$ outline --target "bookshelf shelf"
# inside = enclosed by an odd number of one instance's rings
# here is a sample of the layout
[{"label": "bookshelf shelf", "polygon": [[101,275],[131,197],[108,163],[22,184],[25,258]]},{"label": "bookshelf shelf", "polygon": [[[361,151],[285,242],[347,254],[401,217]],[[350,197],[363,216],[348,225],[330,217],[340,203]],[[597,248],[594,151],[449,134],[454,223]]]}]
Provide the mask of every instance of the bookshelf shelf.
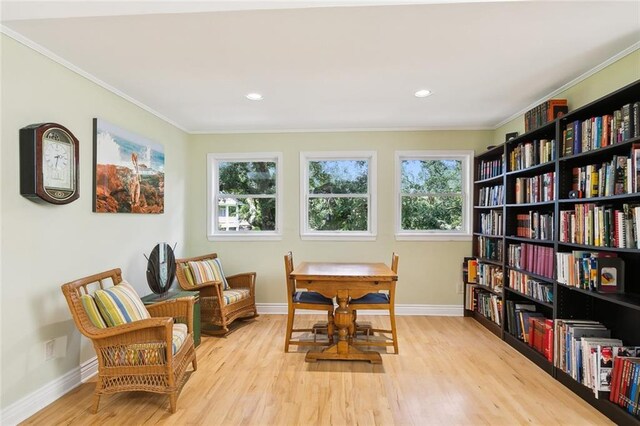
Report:
[{"label": "bookshelf shelf", "polygon": [[475,285],[483,290],[484,290],[499,296],[502,297],[502,290],[496,290],[488,286],[482,284],[474,283],[473,284]]},{"label": "bookshelf shelf", "polygon": [[611,247],[590,245],[578,244],[566,242],[558,241],[558,245],[561,246],[571,247],[576,249],[589,250],[603,251],[612,252],[625,253],[640,254],[640,249]]},{"label": "bookshelf shelf", "polygon": [[526,343],[522,341],[516,337],[505,331],[504,336],[504,340],[517,350],[527,358],[550,375],[553,375],[553,367],[552,363],[547,360],[544,355],[535,350]]},{"label": "bookshelf shelf", "polygon": [[591,203],[619,201],[625,201],[631,199],[636,199],[640,200],[640,193],[631,193],[629,194],[624,194],[608,196],[596,197],[585,198],[569,199],[565,198],[558,200],[558,204],[570,204]]},{"label": "bookshelf shelf", "polygon": [[534,244],[548,245],[552,245],[554,244],[554,240],[547,240],[535,239],[523,237],[511,236],[507,236],[506,239],[512,241],[529,243]]},{"label": "bookshelf shelf", "polygon": [[501,182],[503,178],[502,174],[496,176],[488,178],[475,181],[474,184],[479,185],[496,184]]},{"label": "bookshelf shelf", "polygon": [[554,283],[554,279],[544,276],[533,273],[526,270],[514,267],[508,266],[506,266],[507,269],[519,272],[527,275],[536,280],[544,281],[550,283]]},{"label": "bookshelf shelf", "polygon": [[533,297],[514,289],[509,287],[504,287],[505,290],[512,293],[536,303],[551,309],[553,309],[553,304],[539,300]]},{"label": "bookshelf shelf", "polygon": [[[620,185],[619,176],[625,176],[624,189],[640,188],[640,163],[638,151],[640,144],[640,130],[632,119],[640,108],[640,79],[540,127],[508,141],[476,157],[477,172],[486,172],[486,165],[504,164],[504,173],[488,179],[476,179],[474,186],[474,255],[478,262],[487,263],[502,281],[502,292],[490,292],[502,298],[501,327],[474,311],[469,315],[616,423],[640,425],[640,419],[603,397],[595,398],[593,390],[575,380],[548,361],[545,356],[511,334],[514,315],[521,321],[532,318],[530,324],[541,326],[536,318],[586,320],[600,323],[626,346],[640,346],[640,248],[619,248],[560,242],[560,228],[568,223],[583,232],[598,223],[600,233],[612,230],[629,238],[627,245],[635,246],[634,238],[640,240],[640,220],[636,206],[640,204],[640,192],[608,196],[568,199],[568,194],[578,185],[596,187],[613,184]],[[622,259],[623,274],[617,274],[623,280],[626,293],[602,293],[568,286],[557,281],[558,267],[566,268],[566,259],[574,261],[570,255],[556,255],[575,251],[603,253]],[[543,302],[513,288],[524,288],[526,278],[519,274],[525,274],[532,279],[552,286],[553,303]],[[502,186],[502,205],[485,207],[476,206],[486,198],[488,184]],[[479,252],[492,244],[502,250],[501,261],[478,258]],[[505,236],[485,235],[486,225],[490,209],[498,222],[496,226]],[[532,235],[555,235],[552,241],[515,236],[529,231]],[[626,159],[626,170],[635,172],[619,174],[625,168],[614,161],[616,155]],[[553,277],[544,276],[511,266],[510,262],[532,269]],[[511,170],[517,164],[541,163],[519,170]],[[519,203],[513,201],[548,199],[552,201]],[[616,208],[626,216],[613,217]],[[606,146],[571,154],[598,145]],[[589,261],[585,269],[593,274]],[[550,323],[545,321],[545,337]],[[593,203],[595,208],[580,205]],[[597,180],[592,182],[594,172]]]},{"label": "bookshelf shelf", "polygon": [[506,175],[510,177],[515,176],[525,176],[533,174],[544,173],[544,172],[554,170],[555,165],[555,161],[550,161],[540,164],[536,165],[523,169],[515,170],[507,172]]}]

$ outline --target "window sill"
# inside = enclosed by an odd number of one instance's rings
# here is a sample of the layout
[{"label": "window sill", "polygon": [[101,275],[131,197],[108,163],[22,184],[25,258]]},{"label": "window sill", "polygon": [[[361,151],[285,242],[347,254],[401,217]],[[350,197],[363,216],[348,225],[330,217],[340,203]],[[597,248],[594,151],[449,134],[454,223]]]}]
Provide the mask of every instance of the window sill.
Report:
[{"label": "window sill", "polygon": [[267,234],[254,234],[241,233],[237,234],[216,234],[207,236],[208,241],[281,241],[283,238],[282,234],[271,233]]},{"label": "window sill", "polygon": [[420,233],[396,233],[394,238],[398,241],[472,241],[472,235],[468,234],[440,234],[432,233],[434,234]]},{"label": "window sill", "polygon": [[374,241],[377,239],[377,235],[371,234],[358,234],[332,233],[316,233],[312,234],[300,234],[301,240],[318,241]]}]

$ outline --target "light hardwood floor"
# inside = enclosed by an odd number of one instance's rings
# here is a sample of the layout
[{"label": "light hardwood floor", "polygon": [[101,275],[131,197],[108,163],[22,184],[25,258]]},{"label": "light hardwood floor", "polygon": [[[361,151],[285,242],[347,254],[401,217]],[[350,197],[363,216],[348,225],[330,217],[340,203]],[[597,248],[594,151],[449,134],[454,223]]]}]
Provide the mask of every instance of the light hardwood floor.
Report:
[{"label": "light hardwood floor", "polygon": [[[142,424],[261,425],[374,425],[472,425],[481,424],[502,425],[525,424],[554,425],[561,424],[574,425],[611,424],[606,418],[510,347],[469,318],[449,317],[397,317],[400,355],[384,354],[382,365],[371,365],[365,362],[323,361],[313,364],[304,362],[305,347],[294,353],[283,353],[286,315],[263,315],[240,327],[224,338],[203,336],[203,342],[197,350],[198,370],[191,375],[178,400],[178,411],[173,415],[168,413],[168,397],[145,393],[125,393],[103,397],[98,414],[89,413],[94,383],[86,383],[28,419],[24,424],[110,424],[119,425]],[[295,318],[302,324],[325,319],[321,316],[305,315]],[[364,317],[360,318],[382,326],[388,317]]]}]

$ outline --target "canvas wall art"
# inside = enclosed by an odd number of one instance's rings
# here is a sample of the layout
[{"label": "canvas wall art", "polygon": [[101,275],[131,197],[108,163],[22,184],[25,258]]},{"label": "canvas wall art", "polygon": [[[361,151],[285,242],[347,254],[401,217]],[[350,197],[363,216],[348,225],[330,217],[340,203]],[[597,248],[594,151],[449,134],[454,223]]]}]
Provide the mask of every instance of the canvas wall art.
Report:
[{"label": "canvas wall art", "polygon": [[103,120],[94,118],[94,188],[93,211],[101,213],[145,213],[158,214],[164,212],[164,149],[162,145],[118,127]]}]

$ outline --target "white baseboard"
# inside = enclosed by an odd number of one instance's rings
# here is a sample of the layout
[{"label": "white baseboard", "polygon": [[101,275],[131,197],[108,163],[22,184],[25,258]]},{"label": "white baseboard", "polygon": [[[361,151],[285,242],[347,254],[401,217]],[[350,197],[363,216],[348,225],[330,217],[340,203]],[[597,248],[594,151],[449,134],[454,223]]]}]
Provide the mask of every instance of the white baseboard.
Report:
[{"label": "white baseboard", "polygon": [[81,384],[81,367],[78,367],[56,379],[48,383],[39,389],[24,397],[2,410],[0,423],[4,426],[12,426],[17,424],[31,416],[40,410],[58,399]]},{"label": "white baseboard", "polygon": [[[395,309],[396,315],[401,316],[463,316],[463,305],[435,305],[413,304],[398,304]],[[255,303],[259,314],[287,314],[288,308],[287,303]],[[360,310],[358,315],[388,315],[388,312],[383,310]],[[317,314],[317,311],[295,311],[303,314]]]},{"label": "white baseboard", "polygon": [[80,379],[83,384],[90,379],[98,373],[98,360],[96,355],[94,357],[86,361],[80,365]]}]

